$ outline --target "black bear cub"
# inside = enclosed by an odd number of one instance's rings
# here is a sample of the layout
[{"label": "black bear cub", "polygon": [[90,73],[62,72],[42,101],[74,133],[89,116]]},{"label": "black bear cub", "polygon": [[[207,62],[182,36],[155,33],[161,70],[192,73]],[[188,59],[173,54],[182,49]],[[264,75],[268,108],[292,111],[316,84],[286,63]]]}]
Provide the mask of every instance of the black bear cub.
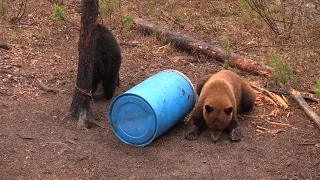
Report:
[{"label": "black bear cub", "polygon": [[119,71],[121,63],[121,53],[120,48],[116,40],[111,31],[102,25],[98,23],[95,30],[94,42],[95,46],[94,54],[95,52],[94,61],[94,66],[92,84],[92,92],[94,93],[97,89],[98,84],[102,81],[103,90],[104,92],[104,96],[107,100],[112,98],[116,88],[119,84]]},{"label": "black bear cub", "polygon": [[256,94],[248,82],[232,71],[224,70],[214,74],[206,75],[200,78],[198,81],[196,89],[199,98],[191,117],[193,122],[194,127],[192,131],[186,134],[185,138],[189,140],[194,140],[198,138],[200,133],[209,127],[211,137],[213,141],[217,141],[224,130],[230,131],[230,139],[234,141],[241,141],[241,133],[237,125],[237,113],[249,111],[254,105]]}]

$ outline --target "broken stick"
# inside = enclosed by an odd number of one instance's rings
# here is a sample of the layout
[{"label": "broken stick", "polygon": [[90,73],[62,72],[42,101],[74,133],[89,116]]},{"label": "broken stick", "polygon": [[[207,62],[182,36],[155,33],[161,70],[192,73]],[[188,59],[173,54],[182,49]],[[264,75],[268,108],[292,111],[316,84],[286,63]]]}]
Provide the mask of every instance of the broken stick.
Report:
[{"label": "broken stick", "polygon": [[288,104],[278,95],[271,92],[266,89],[259,87],[255,85],[251,84],[251,86],[259,91],[264,92],[271,98],[274,100],[272,101],[278,102],[278,103],[282,108],[287,109],[288,109]]},{"label": "broken stick", "polygon": [[304,111],[314,122],[318,127],[319,129],[320,127],[320,117],[315,113],[304,99],[299,91],[298,91],[294,89],[288,84],[287,84],[284,86],[286,90],[291,96],[295,101],[297,101],[300,106]]},{"label": "broken stick", "polygon": [[[310,93],[306,92],[300,92],[303,98],[307,100],[314,101],[312,102],[320,103],[320,98],[317,98],[315,94]],[[284,95],[289,94],[288,92],[281,90],[279,90],[267,88],[266,89],[271,92],[280,94]]]},{"label": "broken stick", "polygon": [[57,94],[57,90],[53,89],[54,88],[49,87],[42,82],[36,78],[35,77],[33,84],[34,85],[38,87],[40,89],[46,92],[51,92],[55,94],[56,92]]},{"label": "broken stick", "polygon": [[178,48],[182,50],[186,51],[190,53],[197,53],[202,54],[210,58],[216,59],[217,61],[224,62],[227,60],[230,65],[238,68],[245,71],[252,72],[262,75],[268,76],[272,76],[273,70],[272,68],[268,66],[252,60],[250,59],[244,58],[232,52],[229,58],[223,50],[219,47],[215,45],[195,39],[195,38],[170,31],[158,27],[153,24],[135,16],[132,18],[136,28],[141,30],[145,34],[154,34],[157,38],[161,40],[165,43],[169,43]]}]

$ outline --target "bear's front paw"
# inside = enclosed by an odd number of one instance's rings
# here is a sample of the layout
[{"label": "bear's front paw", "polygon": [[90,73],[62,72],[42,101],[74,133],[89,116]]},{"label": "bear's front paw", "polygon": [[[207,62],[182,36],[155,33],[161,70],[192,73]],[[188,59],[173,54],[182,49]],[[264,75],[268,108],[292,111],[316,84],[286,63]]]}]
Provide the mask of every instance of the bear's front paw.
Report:
[{"label": "bear's front paw", "polygon": [[197,131],[192,131],[190,132],[185,135],[185,139],[190,140],[194,140],[198,139],[199,135],[199,132]]},{"label": "bear's front paw", "polygon": [[241,130],[238,128],[233,129],[230,133],[230,138],[231,140],[236,142],[241,141],[242,134],[241,136]]}]

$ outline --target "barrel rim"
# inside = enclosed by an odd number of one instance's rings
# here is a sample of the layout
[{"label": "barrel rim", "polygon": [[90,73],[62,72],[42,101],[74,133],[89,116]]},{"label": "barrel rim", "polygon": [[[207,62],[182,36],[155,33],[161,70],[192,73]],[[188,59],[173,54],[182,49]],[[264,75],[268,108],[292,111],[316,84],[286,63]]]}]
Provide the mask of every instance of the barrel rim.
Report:
[{"label": "barrel rim", "polygon": [[[155,115],[156,113],[150,104],[150,103],[145,100],[145,99],[138,95],[133,93],[126,93],[126,92],[118,96],[114,99],[110,105],[108,113],[109,124],[110,124],[112,130],[117,137],[123,142],[130,145],[139,146],[146,146],[148,145],[155,139],[158,132],[158,117]],[[116,101],[125,96],[133,96],[138,98],[144,102],[148,106],[151,111],[152,109],[152,114],[153,114],[155,130],[152,135],[149,139],[142,143],[134,143],[127,141],[116,132],[116,128],[114,126],[112,122],[111,114],[112,112],[112,108],[116,102]]]}]

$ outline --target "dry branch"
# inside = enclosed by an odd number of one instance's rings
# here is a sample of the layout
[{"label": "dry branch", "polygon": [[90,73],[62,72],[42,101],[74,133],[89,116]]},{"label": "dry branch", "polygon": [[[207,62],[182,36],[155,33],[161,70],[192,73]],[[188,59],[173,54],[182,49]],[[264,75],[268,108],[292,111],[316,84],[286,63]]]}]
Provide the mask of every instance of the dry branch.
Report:
[{"label": "dry branch", "polygon": [[277,134],[282,132],[285,130],[279,129],[274,129],[270,130],[264,127],[260,126],[256,126],[256,132],[262,133]]},{"label": "dry branch", "polygon": [[[312,102],[320,103],[320,99],[316,97],[316,95],[311,93],[305,92],[300,92],[303,98],[307,100],[314,101]],[[285,95],[290,93],[281,90],[271,89],[266,89],[271,92],[280,94]]]},{"label": "dry branch", "polygon": [[270,121],[269,122],[270,124],[278,126],[289,127],[293,127],[291,124],[281,123]]},{"label": "dry branch", "polygon": [[35,78],[33,84],[34,85],[38,87],[40,89],[46,92],[58,93],[57,92],[57,90],[56,90],[52,88],[51,88],[45,84],[41,81]]},{"label": "dry branch", "polygon": [[266,89],[256,86],[252,84],[251,85],[251,86],[261,92],[262,92],[266,93],[269,97],[273,99],[274,102],[278,102],[276,103],[279,104],[282,108],[287,109],[288,109],[288,105],[283,98],[282,98],[278,95],[271,92]]},{"label": "dry branch", "polygon": [[316,125],[320,128],[320,117],[315,113],[304,99],[299,91],[297,91],[294,89],[288,84],[287,84],[284,86],[286,90],[291,96],[294,100],[298,102],[298,103],[309,117],[314,121]]},{"label": "dry branch", "polygon": [[133,21],[137,29],[139,29],[145,34],[153,34],[165,43],[169,43],[178,48],[182,50],[186,51],[190,53],[197,53],[202,54],[210,58],[216,59],[218,61],[223,62],[227,60],[229,65],[233,66],[245,71],[252,72],[262,75],[268,76],[272,76],[272,68],[268,66],[252,60],[250,59],[244,58],[234,53],[231,53],[231,56],[227,57],[226,53],[219,47],[215,45],[195,39],[195,38],[170,31],[158,27],[153,24],[142,19],[134,16]]},{"label": "dry branch", "polygon": [[14,24],[20,21],[24,15],[26,11],[27,4],[27,0],[22,0],[20,4],[19,3],[19,7],[20,5],[19,10],[16,16],[11,19],[10,22]]}]

